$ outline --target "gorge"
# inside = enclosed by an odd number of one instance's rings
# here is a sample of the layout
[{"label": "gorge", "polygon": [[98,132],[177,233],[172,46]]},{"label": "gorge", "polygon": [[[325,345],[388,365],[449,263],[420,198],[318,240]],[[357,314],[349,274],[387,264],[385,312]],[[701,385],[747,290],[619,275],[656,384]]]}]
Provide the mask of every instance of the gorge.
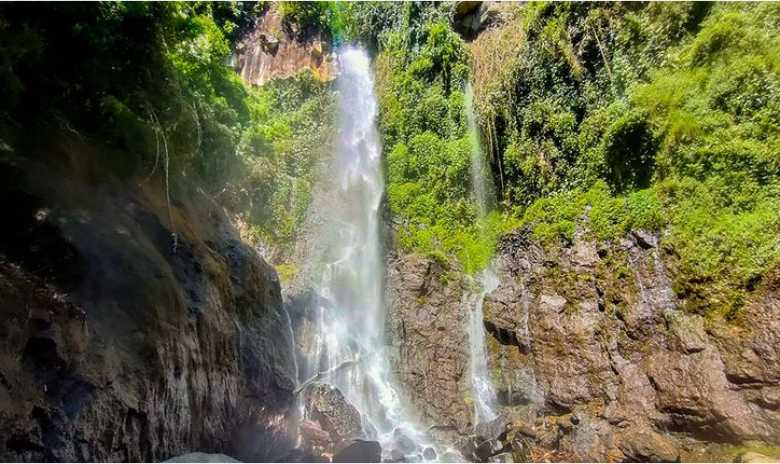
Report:
[{"label": "gorge", "polygon": [[0,315],[0,458],[5,461],[506,462],[764,462],[780,459],[780,84],[780,7],[771,3],[260,2],[97,3],[0,5],[0,79],[7,96],[0,104]]}]

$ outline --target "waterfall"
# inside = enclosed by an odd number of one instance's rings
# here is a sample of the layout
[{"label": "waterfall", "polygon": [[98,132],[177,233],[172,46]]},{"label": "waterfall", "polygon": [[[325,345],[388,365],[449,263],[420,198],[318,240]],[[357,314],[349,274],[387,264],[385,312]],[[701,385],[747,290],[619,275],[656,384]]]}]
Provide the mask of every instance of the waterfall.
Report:
[{"label": "waterfall", "polygon": [[489,167],[486,163],[479,136],[479,131],[474,112],[473,103],[473,91],[470,83],[466,83],[464,102],[469,140],[471,145],[470,170],[472,184],[472,188],[475,198],[475,202],[478,208],[479,219],[483,219],[493,206],[493,184],[491,174]]},{"label": "waterfall", "polygon": [[338,78],[340,121],[339,137],[331,179],[333,186],[328,193],[327,210],[319,212],[323,219],[318,239],[323,242],[323,254],[318,265],[315,280],[320,299],[315,347],[308,357],[306,377],[313,376],[338,388],[349,402],[361,412],[365,437],[378,440],[386,454],[392,447],[394,437],[400,432],[422,446],[427,440],[405,417],[403,405],[394,386],[384,338],[384,257],[380,239],[380,207],[384,190],[380,141],[375,122],[377,109],[369,58],[364,50],[346,47],[339,55],[340,74]]},{"label": "waterfall", "polygon": [[[483,307],[485,296],[497,288],[500,283],[492,263],[485,269],[479,273],[476,280],[481,289],[468,299],[470,307],[468,331],[470,350],[470,371],[474,408],[474,423],[489,421],[497,417],[494,409],[496,402],[496,394],[492,384],[488,368],[488,358],[483,318]],[[483,220],[492,207],[493,185],[489,168],[486,163],[481,147],[478,128],[473,107],[473,94],[471,85],[467,84],[465,91],[465,108],[471,147],[471,164],[470,168],[473,192],[478,209],[479,220]]]}]

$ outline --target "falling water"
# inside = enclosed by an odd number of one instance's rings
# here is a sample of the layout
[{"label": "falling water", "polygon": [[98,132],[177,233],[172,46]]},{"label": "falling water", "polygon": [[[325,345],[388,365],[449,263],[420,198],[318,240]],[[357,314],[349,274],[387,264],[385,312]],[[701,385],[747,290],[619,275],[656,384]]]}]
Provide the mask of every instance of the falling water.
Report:
[{"label": "falling water", "polygon": [[[474,294],[469,301],[472,308],[470,312],[468,331],[470,347],[470,370],[474,407],[475,423],[493,420],[496,416],[494,406],[496,402],[496,394],[492,384],[488,369],[488,356],[485,338],[483,318],[483,307],[485,296],[497,288],[500,283],[492,264],[479,274],[476,280],[480,287],[480,291]],[[465,103],[469,134],[471,145],[471,175],[473,190],[479,213],[479,220],[484,219],[491,207],[492,191],[492,179],[481,148],[478,129],[473,110],[473,96],[471,86],[467,84],[465,95]]]},{"label": "falling water", "polygon": [[319,239],[323,241],[326,252],[320,261],[318,291],[322,301],[318,308],[319,319],[315,352],[310,354],[309,371],[306,376],[316,376],[318,380],[336,386],[361,413],[366,437],[379,440],[386,453],[396,428],[422,445],[425,440],[405,418],[401,401],[394,387],[384,341],[384,313],[383,296],[384,262],[380,238],[380,205],[384,189],[381,158],[381,149],[375,122],[377,107],[369,58],[363,50],[348,47],[339,54],[340,75],[338,81],[341,121],[333,178],[334,187],[330,190],[327,211],[320,212],[324,218]]},{"label": "falling water", "polygon": [[472,187],[479,214],[479,219],[483,219],[493,206],[492,202],[493,194],[493,185],[490,170],[486,163],[479,136],[479,132],[474,112],[473,103],[473,91],[470,83],[467,83],[465,91],[465,107],[469,139],[471,147],[470,171],[472,183]]}]

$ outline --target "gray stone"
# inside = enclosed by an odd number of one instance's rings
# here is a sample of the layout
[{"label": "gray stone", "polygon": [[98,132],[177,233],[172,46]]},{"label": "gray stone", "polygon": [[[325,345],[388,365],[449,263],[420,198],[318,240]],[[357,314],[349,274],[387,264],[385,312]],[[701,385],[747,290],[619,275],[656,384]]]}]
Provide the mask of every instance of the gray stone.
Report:
[{"label": "gray stone", "polygon": [[162,462],[177,463],[230,463],[241,462],[223,454],[213,454],[197,452],[193,452],[171,458]]},{"label": "gray stone", "polygon": [[379,443],[375,441],[354,440],[333,456],[333,463],[366,463],[381,462],[381,447]]}]

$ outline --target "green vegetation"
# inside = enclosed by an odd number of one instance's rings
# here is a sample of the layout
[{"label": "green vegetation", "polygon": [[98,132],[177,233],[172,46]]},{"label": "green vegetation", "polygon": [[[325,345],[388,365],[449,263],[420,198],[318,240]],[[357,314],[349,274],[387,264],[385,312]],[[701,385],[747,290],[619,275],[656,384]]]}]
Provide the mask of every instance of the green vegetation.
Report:
[{"label": "green vegetation", "polygon": [[[249,224],[251,235],[279,248],[290,247],[309,201],[317,163],[326,149],[332,132],[332,90],[306,73],[256,89],[247,87],[226,64],[235,42],[263,9],[263,4],[215,2],[129,3],[103,3],[61,6],[50,5],[51,14],[41,15],[39,9],[23,5],[4,5],[0,29],[0,80],[8,95],[0,104],[0,134],[15,151],[34,152],[35,138],[22,137],[16,126],[90,137],[107,145],[105,162],[113,165],[113,174],[163,183],[175,201],[179,180],[187,177]],[[57,70],[52,78],[44,69]]]},{"label": "green vegetation", "polygon": [[[676,291],[691,311],[733,316],[780,258],[780,6],[772,3],[649,3],[645,4],[535,3],[501,6],[500,19],[469,44],[455,30],[455,5],[446,3],[282,3],[277,6],[294,32],[321,31],[336,42],[361,41],[375,53],[376,80],[387,173],[388,202],[397,228],[398,245],[406,251],[425,253],[445,264],[456,261],[471,274],[489,262],[499,236],[514,227],[527,226],[548,248],[571,242],[577,229],[596,241],[616,241],[635,228],[661,232]],[[249,235],[281,249],[291,246],[309,203],[318,164],[325,158],[333,135],[333,90],[307,74],[249,89],[226,64],[240,36],[269,5],[265,3],[104,3],[48,6],[49,14],[24,4],[2,5],[0,14],[0,83],[6,91],[0,105],[0,148],[3,152],[34,153],[56,135],[94,139],[113,175],[158,183],[176,200],[178,179],[190,178],[248,224]],[[497,210],[479,219],[469,175],[471,147],[465,119],[464,87],[473,83],[475,108],[496,187]]]},{"label": "green vegetation", "polygon": [[[616,239],[632,229],[669,230],[662,243],[674,259],[675,288],[691,310],[727,314],[741,307],[745,296],[780,257],[778,195],[780,164],[778,87],[778,7],[770,4],[713,5],[682,4],[652,4],[639,10],[622,5],[533,4],[517,14],[525,41],[519,59],[507,61],[512,69],[503,71],[505,82],[493,83],[477,95],[483,123],[488,128],[498,127],[496,150],[504,178],[501,201],[548,244],[571,239],[576,225],[583,227],[598,240]],[[498,106],[498,98],[509,100]]]},{"label": "green vegetation", "polygon": [[450,27],[446,10],[430,5],[406,4],[403,9],[400,21],[379,35],[380,52],[377,58],[377,81],[381,112],[380,121],[387,161],[389,206],[402,224],[398,231],[398,243],[404,250],[422,252],[444,262],[454,255],[468,273],[473,273],[485,267],[491,257],[500,231],[504,230],[502,216],[496,213],[479,220],[472,194],[470,174],[470,159],[472,147],[466,125],[463,91],[468,80],[468,51],[464,42]]},{"label": "green vegetation", "polygon": [[[529,227],[542,242],[552,247],[572,241],[577,227],[596,240],[615,241],[635,229],[665,231],[661,242],[672,266],[675,289],[691,311],[728,315],[738,310],[769,269],[780,261],[780,193],[779,92],[780,10],[775,4],[564,4],[532,3],[504,11],[503,22],[467,45],[453,30],[452,12],[448,6],[410,5],[399,6],[373,37],[378,49],[377,68],[383,133],[388,164],[390,206],[399,223],[399,246],[444,258],[454,255],[470,273],[483,267],[492,255],[495,237],[514,223]],[[501,210],[478,226],[468,178],[469,150],[463,119],[463,85],[473,80],[477,113],[494,175]],[[350,18],[365,18],[350,30],[365,31],[381,7],[368,4]]]}]

